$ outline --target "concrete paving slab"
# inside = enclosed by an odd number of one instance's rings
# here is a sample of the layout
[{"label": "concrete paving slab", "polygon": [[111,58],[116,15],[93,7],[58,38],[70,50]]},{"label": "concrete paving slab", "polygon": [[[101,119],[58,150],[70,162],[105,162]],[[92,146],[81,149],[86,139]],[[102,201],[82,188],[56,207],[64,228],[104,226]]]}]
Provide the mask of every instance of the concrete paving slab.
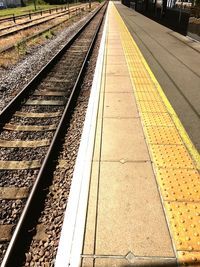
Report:
[{"label": "concrete paving slab", "polygon": [[120,48],[122,48],[122,44],[120,43],[114,42],[110,43],[110,39],[107,43],[107,49]]},{"label": "concrete paving slab", "polygon": [[114,40],[111,39],[110,41],[110,38],[108,38],[107,43],[109,46],[110,44],[114,46],[114,45],[118,44],[122,46],[121,41],[119,38]]},{"label": "concrete paving slab", "polygon": [[139,117],[139,113],[138,113],[133,93],[106,93],[105,96],[104,113],[104,117],[111,117],[115,118],[120,117],[126,118],[135,117]]},{"label": "concrete paving slab", "polygon": [[112,49],[111,49],[107,51],[107,55],[124,55],[124,52],[122,48],[114,48]]},{"label": "concrete paving slab", "polygon": [[119,55],[119,56],[117,55],[115,56],[107,56],[107,65],[121,64],[125,64],[126,60],[125,62],[125,58],[124,55]]},{"label": "concrete paving slab", "polygon": [[94,259],[92,258],[83,258],[81,267],[94,267]]},{"label": "concrete paving slab", "polygon": [[104,118],[103,124],[102,145],[102,155],[101,157],[102,161],[118,161],[122,159],[129,161],[140,161],[149,160],[149,155],[147,149],[146,143],[145,142],[140,120],[136,118],[132,119],[128,119]]},{"label": "concrete paving slab", "polygon": [[89,202],[87,214],[86,227],[84,243],[83,254],[94,254],[95,233],[95,231],[96,211],[98,187],[99,169],[99,162],[93,162],[91,175],[92,179],[91,178],[89,197]]},{"label": "concrete paving slab", "polygon": [[139,256],[164,256],[169,257],[174,255],[169,234],[160,199],[152,168],[150,163],[132,163],[128,162],[123,164],[118,162],[103,162],[101,165],[99,184],[98,218],[97,225],[96,248],[96,254],[101,255],[125,255],[130,251]]},{"label": "concrete paving slab", "polygon": [[[98,114],[96,130],[95,144],[93,157],[93,161],[99,161],[100,159],[101,144],[101,140],[102,124],[102,120],[104,104],[104,92],[102,91],[100,95],[99,109]],[[103,91],[103,88],[102,89]]]},{"label": "concrete paving slab", "polygon": [[119,34],[109,34],[109,36],[107,38],[108,42],[110,40],[114,41],[117,40],[115,41],[119,40],[120,37]]},{"label": "concrete paving slab", "polygon": [[[115,36],[115,34],[119,36],[119,32],[118,34],[119,30],[120,29],[116,29],[116,31],[114,31],[110,28],[108,28],[108,34],[112,36],[114,34]],[[115,27],[114,25],[113,27]]]},{"label": "concrete paving slab", "polygon": [[99,259],[99,258],[95,260],[95,267],[126,267],[131,266],[126,259],[112,258],[103,258]]},{"label": "concrete paving slab", "polygon": [[129,77],[125,77],[127,78],[125,80],[124,77],[118,76],[116,76],[114,80],[113,77],[108,77],[110,76],[106,77],[106,92],[129,92],[131,93],[133,91],[131,81]]},{"label": "concrete paving slab", "polygon": [[98,114],[97,118],[96,133],[94,149],[93,157],[93,161],[99,161],[100,157],[101,140],[101,136],[102,120],[104,105],[104,99],[105,81],[106,77],[105,76],[105,65],[104,63],[103,71],[104,75],[103,73],[101,84],[100,97],[99,101]]},{"label": "concrete paving slab", "polygon": [[93,161],[98,161],[100,160],[101,146],[101,127],[102,129],[101,119],[98,119],[97,129],[96,132],[96,136],[94,150],[93,157]]},{"label": "concrete paving slab", "polygon": [[109,52],[109,50],[118,49],[122,49],[124,48],[120,45],[118,45],[112,46],[114,45],[110,44],[108,45],[107,46]]},{"label": "concrete paving slab", "polygon": [[[153,258],[145,258],[141,259],[135,258],[132,259],[131,256],[131,251],[124,259],[119,257],[97,258],[95,261],[95,267],[105,267],[109,266],[114,267],[128,267],[132,266],[139,267],[177,267],[177,263],[175,258],[161,258],[157,257]],[[129,256],[130,254],[130,258]]]},{"label": "concrete paving slab", "polygon": [[107,75],[112,75],[114,79],[115,76],[126,76],[124,77],[128,76],[129,77],[128,67],[127,66],[125,62],[123,63],[125,64],[119,64],[107,65],[106,70],[106,75],[109,76]]}]

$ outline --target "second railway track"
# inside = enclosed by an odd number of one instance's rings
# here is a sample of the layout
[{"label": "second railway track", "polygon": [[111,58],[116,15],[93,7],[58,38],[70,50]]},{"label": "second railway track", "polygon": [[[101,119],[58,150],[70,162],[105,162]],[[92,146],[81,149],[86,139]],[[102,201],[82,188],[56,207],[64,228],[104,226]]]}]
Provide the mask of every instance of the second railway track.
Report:
[{"label": "second railway track", "polygon": [[83,5],[76,6],[77,7],[62,11],[53,15],[50,15],[43,18],[39,18],[32,20],[24,22],[25,23],[16,24],[12,26],[0,29],[0,39],[3,38],[5,38],[11,35],[13,35],[25,30],[38,26],[42,24],[50,22],[50,21],[58,18],[63,17],[67,15],[71,12],[77,11],[79,8],[83,8],[85,6]]},{"label": "second railway track", "polygon": [[[53,29],[61,25],[69,20],[69,18],[77,15],[82,13],[83,10],[86,10],[86,5],[82,5],[63,11],[55,15],[51,15],[51,17],[49,18],[43,18],[37,19],[38,21],[34,23],[33,22],[35,21],[26,22],[27,26],[19,25],[15,25],[15,29],[12,31],[7,31],[3,34],[4,29],[0,29],[0,46],[1,44],[0,54],[3,54],[8,52],[33,39],[40,36]],[[30,31],[31,29],[31,33],[30,35]]]},{"label": "second railway track", "polygon": [[10,266],[15,267],[23,256],[23,251],[24,247],[28,241],[24,238],[28,232],[32,228],[35,221],[34,214],[37,218],[36,206],[40,199],[43,198],[40,194],[43,190],[44,184],[49,184],[47,177],[50,176],[49,171],[52,167],[54,155],[58,152],[56,148],[62,133],[62,126],[66,127],[74,101],[77,97],[83,72],[102,21],[105,10],[105,5],[94,14],[94,15],[66,45],[40,72],[11,102],[0,114],[1,127],[0,138],[0,152],[1,156],[0,167],[0,195],[1,207],[0,230],[1,255],[2,267]]}]

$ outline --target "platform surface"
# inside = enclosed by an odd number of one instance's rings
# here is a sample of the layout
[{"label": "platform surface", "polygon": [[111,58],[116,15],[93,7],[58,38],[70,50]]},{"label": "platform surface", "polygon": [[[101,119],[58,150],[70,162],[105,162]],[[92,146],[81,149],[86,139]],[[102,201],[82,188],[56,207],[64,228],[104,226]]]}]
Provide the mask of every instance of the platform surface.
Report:
[{"label": "platform surface", "polygon": [[[94,114],[89,122],[86,115],[87,128],[96,129],[83,134],[80,147],[89,147],[84,150],[80,149],[82,155],[75,168],[75,178],[81,181],[74,184],[72,196],[67,207],[70,212],[66,214],[66,222],[61,239],[61,247],[56,266],[89,267],[170,266],[200,266],[200,157],[197,149],[192,142],[199,144],[197,137],[199,121],[194,110],[199,110],[198,101],[200,96],[198,92],[199,58],[198,45],[186,43],[187,39],[180,40],[180,36],[162,26],[155,23],[116,2],[110,0],[102,40],[99,56],[101,62],[96,69],[99,76],[95,76],[94,83],[100,92],[92,91],[87,114]],[[184,123],[190,122],[191,130],[195,128],[194,135],[187,134],[179,118],[180,103],[185,119]],[[155,56],[149,49],[155,49],[155,54],[167,53],[166,41],[169,34],[169,41],[170,57],[161,63],[161,55],[155,60]],[[193,86],[188,94],[189,83],[185,79],[180,77],[181,71],[190,76]],[[193,65],[189,56],[182,55],[184,48],[194,58]],[[94,102],[97,108],[89,112]],[[172,75],[176,81],[178,87],[173,83]],[[156,42],[159,47],[154,46]],[[65,259],[67,253],[67,264]],[[192,112],[191,104],[194,108]]]},{"label": "platform surface", "polygon": [[[196,166],[177,129],[171,116],[170,111],[159,92],[157,80],[152,73],[117,10],[124,15],[124,7],[118,3],[116,5],[109,3],[106,48],[104,59],[104,69],[101,88],[101,93],[97,123],[96,137],[92,168],[85,234],[82,256],[82,267],[143,266],[177,266],[177,262],[198,263],[200,252],[198,238],[200,231],[198,216],[199,207],[199,174]],[[194,185],[185,186],[191,177]],[[191,89],[194,93],[197,87]],[[125,22],[129,20],[126,16]]]},{"label": "platform surface", "polygon": [[[99,258],[95,260],[95,266],[116,266],[114,264],[128,263],[125,257],[131,257],[131,252],[139,256],[174,257],[174,254],[158,191],[139,115],[134,97],[133,90],[120,38],[119,27],[111,8],[110,7],[108,23],[108,32],[105,61],[104,78],[105,80],[102,86],[99,115],[98,114],[97,136],[93,161],[92,177],[87,221],[85,241],[83,254],[86,262],[92,255]],[[83,263],[83,266],[94,266]]]}]

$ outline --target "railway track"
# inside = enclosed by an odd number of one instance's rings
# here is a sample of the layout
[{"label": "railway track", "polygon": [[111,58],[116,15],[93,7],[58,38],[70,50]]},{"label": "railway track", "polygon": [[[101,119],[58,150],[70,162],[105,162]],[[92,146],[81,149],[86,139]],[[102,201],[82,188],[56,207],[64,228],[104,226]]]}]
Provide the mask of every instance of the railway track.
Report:
[{"label": "railway track", "polygon": [[80,83],[96,37],[101,25],[106,7],[105,5],[98,9],[91,19],[81,28],[78,34],[74,35],[61,51],[58,52],[55,56],[10,103],[0,114],[1,127],[0,138],[0,152],[1,156],[0,167],[0,195],[1,207],[0,230],[0,245],[2,253],[1,258],[2,263],[1,267],[12,266],[19,266],[25,255],[24,251],[27,245],[31,240],[33,234],[28,234],[35,226],[44,198],[44,189],[51,185],[52,168],[58,152],[57,148],[69,119],[80,89]]}]

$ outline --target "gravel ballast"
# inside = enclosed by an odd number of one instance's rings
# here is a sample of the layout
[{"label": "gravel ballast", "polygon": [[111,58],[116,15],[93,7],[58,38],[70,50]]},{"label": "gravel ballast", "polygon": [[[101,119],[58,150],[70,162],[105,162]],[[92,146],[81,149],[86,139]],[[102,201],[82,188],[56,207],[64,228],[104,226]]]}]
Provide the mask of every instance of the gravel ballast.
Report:
[{"label": "gravel ballast", "polygon": [[68,197],[70,190],[71,182],[73,175],[74,167],[79,147],[86,112],[91,89],[93,76],[95,68],[98,51],[101,38],[101,33],[100,33],[91,58],[89,64],[79,98],[69,126],[68,131],[64,138],[64,142],[59,156],[59,160],[65,160],[65,164],[62,168],[57,165],[53,175],[53,181],[46,198],[44,209],[39,219],[38,223],[44,227],[44,231],[43,236],[46,236],[46,240],[39,240],[37,239],[33,240],[29,249],[26,254],[26,261],[23,266],[42,266],[49,267],[53,266],[58,246],[63,221]]}]

